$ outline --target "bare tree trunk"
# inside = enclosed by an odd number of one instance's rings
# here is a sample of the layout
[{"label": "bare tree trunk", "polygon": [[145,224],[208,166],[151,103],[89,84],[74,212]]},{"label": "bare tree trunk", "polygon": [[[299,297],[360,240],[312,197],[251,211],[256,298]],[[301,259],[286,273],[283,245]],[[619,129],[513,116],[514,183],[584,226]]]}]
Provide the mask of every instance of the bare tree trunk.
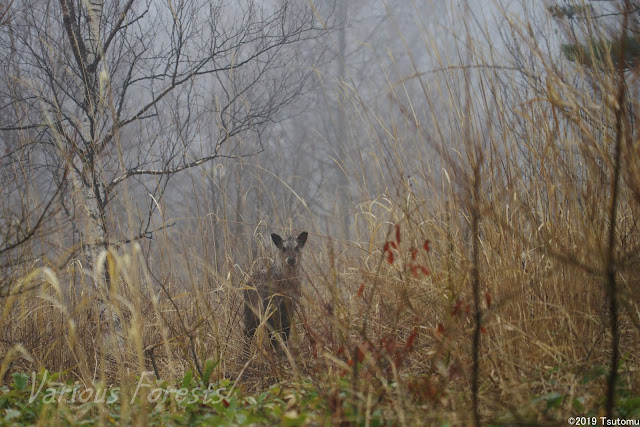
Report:
[{"label": "bare tree trunk", "polygon": [[[76,64],[83,78],[83,89],[84,97],[81,108],[86,115],[77,128],[82,140],[89,142],[84,150],[76,150],[71,159],[76,166],[72,174],[74,187],[73,195],[76,206],[80,206],[86,214],[85,223],[77,228],[85,254],[90,262],[95,259],[97,246],[106,246],[108,239],[108,230],[105,211],[106,197],[105,187],[101,180],[103,172],[99,147],[100,141],[100,117],[104,112],[102,84],[99,77],[98,62],[104,67],[104,61],[98,61],[102,54],[102,48],[100,36],[104,4],[104,0],[91,0],[86,3],[88,18],[88,29],[85,36],[79,21],[82,12],[75,9],[74,3],[67,0],[59,0],[63,13],[63,21],[67,39],[73,47]],[[60,146],[61,157],[64,157],[64,147]],[[67,138],[74,136],[60,135]],[[73,146],[78,147],[77,141]]]},{"label": "bare tree trunk", "polygon": [[[105,195],[102,194],[104,186],[101,182],[102,170],[100,156],[96,155],[91,160],[91,167],[87,181],[92,185],[87,190],[86,200],[91,220],[90,225],[91,238],[100,239],[104,242],[105,247],[108,240],[108,231],[104,206]],[[87,64],[93,64],[102,52],[100,33],[104,4],[104,0],[88,0],[89,25],[88,40]],[[88,86],[86,102],[92,113],[92,126],[90,138],[95,152],[100,136],[96,124],[98,115],[104,107],[101,98],[103,94],[101,88],[96,88],[95,84],[102,86],[98,77],[98,67],[91,67],[87,65],[88,80],[84,83]],[[102,64],[104,68],[104,60]]]},{"label": "bare tree trunk", "polygon": [[87,60],[88,64],[93,64],[99,53],[101,52],[102,48],[100,37],[101,24],[104,6],[104,0],[89,0],[88,3],[89,27],[90,25],[88,40],[89,49],[88,50]]}]

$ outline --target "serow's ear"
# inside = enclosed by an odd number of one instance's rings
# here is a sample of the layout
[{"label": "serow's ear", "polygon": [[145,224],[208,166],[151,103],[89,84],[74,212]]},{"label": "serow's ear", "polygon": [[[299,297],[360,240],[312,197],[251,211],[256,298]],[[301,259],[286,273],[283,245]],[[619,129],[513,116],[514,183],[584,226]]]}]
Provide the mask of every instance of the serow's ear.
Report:
[{"label": "serow's ear", "polygon": [[301,249],[305,244],[307,240],[308,234],[307,232],[303,232],[298,235],[297,240],[298,244],[298,248]]},{"label": "serow's ear", "polygon": [[282,249],[283,247],[283,243],[282,239],[278,234],[272,233],[271,236],[272,240],[274,244],[278,249]]}]

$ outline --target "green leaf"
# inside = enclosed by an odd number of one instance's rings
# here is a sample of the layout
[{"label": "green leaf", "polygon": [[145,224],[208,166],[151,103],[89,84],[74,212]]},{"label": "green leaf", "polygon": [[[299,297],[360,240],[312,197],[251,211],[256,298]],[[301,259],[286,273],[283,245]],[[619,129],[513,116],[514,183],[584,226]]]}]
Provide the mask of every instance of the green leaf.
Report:
[{"label": "green leaf", "polygon": [[236,414],[235,420],[237,423],[242,425],[246,423],[247,421],[247,415],[244,413],[240,412]]},{"label": "green leaf", "polygon": [[202,377],[202,381],[205,386],[209,384],[210,380],[213,370],[217,367],[220,362],[220,360],[214,362],[213,360],[209,359],[207,359],[205,363]]},{"label": "green leaf", "polygon": [[17,418],[21,417],[22,413],[21,412],[17,410],[12,408],[8,408],[6,411],[6,414],[4,418],[5,421],[9,421],[14,419]]},{"label": "green leaf", "polygon": [[23,373],[17,372],[13,374],[14,382],[14,389],[18,391],[23,391],[26,389],[28,382],[29,377],[25,374]]},{"label": "green leaf", "polygon": [[545,395],[545,399],[547,404],[547,410],[550,409],[555,409],[559,408],[563,401],[565,396],[559,393],[555,392]]},{"label": "green leaf", "polygon": [[188,370],[185,374],[183,378],[182,384],[182,388],[190,388],[192,383],[193,376],[193,372],[190,370]]},{"label": "green leaf", "polygon": [[640,414],[640,398],[634,398],[622,399],[619,400],[618,405],[619,412],[625,417],[629,417],[633,415]]}]

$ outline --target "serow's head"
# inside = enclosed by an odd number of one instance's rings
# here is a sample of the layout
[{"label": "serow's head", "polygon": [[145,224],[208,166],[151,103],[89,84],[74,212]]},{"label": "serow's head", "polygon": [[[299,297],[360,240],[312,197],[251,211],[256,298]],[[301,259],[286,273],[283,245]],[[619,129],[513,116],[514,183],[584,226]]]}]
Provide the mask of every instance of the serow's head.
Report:
[{"label": "serow's head", "polygon": [[289,236],[283,239],[282,237],[275,233],[271,234],[272,240],[275,246],[277,247],[280,259],[283,266],[287,266],[291,268],[295,267],[298,263],[301,257],[301,251],[305,244],[308,236],[308,232],[302,232],[297,237]]}]

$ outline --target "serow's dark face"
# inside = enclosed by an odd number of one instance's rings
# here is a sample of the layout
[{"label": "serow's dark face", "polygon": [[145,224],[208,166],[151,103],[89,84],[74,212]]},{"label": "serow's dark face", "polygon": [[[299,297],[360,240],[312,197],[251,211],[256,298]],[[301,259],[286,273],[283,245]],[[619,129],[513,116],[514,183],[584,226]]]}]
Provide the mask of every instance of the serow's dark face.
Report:
[{"label": "serow's dark face", "polygon": [[271,234],[272,240],[274,244],[277,248],[283,265],[287,265],[292,268],[299,262],[301,251],[305,244],[308,236],[308,232],[302,232],[296,237],[288,236],[284,239],[277,234]]}]

